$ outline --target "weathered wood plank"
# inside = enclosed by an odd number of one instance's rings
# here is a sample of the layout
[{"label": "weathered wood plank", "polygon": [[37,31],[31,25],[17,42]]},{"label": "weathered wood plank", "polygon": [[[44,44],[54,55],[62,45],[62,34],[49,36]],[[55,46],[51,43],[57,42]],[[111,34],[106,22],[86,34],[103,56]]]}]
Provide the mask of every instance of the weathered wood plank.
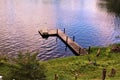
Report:
[{"label": "weathered wood plank", "polygon": [[41,36],[46,36],[44,35],[51,36],[58,36],[68,47],[72,50],[75,55],[80,55],[87,54],[87,51],[85,50],[75,42],[70,38],[62,31],[58,29],[56,30],[46,30],[48,31],[40,30],[39,32]]}]

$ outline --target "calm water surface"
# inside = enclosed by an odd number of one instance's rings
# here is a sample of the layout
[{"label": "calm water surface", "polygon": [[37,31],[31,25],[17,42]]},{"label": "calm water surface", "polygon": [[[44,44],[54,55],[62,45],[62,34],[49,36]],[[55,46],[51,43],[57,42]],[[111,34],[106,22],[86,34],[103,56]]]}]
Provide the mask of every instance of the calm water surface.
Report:
[{"label": "calm water surface", "polygon": [[59,28],[63,30],[63,28],[66,28],[66,34],[70,36],[68,37],[76,36],[76,42],[83,47],[86,48],[89,46],[108,46],[109,44],[116,43],[120,43],[120,38],[116,38],[116,36],[120,36],[120,18],[115,16],[116,15],[108,13],[105,9],[101,9],[101,7],[99,7],[99,0],[0,0],[0,53],[3,53],[13,55],[20,51],[26,52],[27,50],[30,52],[39,52],[40,54],[38,55],[41,60],[54,59],[52,58],[63,57],[73,55],[71,51],[69,49],[65,50],[66,44],[62,43],[58,38],[56,42],[56,37],[50,37],[46,40],[41,37],[38,32],[38,30],[43,29],[54,29]]}]

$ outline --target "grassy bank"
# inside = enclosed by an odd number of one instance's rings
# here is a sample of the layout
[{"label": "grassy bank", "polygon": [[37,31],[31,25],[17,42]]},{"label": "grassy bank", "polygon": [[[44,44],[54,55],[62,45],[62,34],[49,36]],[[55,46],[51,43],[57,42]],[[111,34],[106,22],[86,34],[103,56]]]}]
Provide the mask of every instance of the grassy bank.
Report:
[{"label": "grassy bank", "polygon": [[[75,77],[77,78],[76,80],[101,80],[102,78],[102,70],[105,68],[107,71],[106,80],[120,80],[120,53],[115,53],[110,51],[111,47],[110,46],[108,47],[100,48],[100,49],[99,54],[100,53],[98,57],[95,55],[99,52],[98,51],[99,48],[97,47],[91,48],[91,53],[87,55],[83,56],[74,56],[63,58],[56,59],[47,61],[43,61],[42,64],[46,66],[47,71],[46,72],[47,80],[54,80],[54,75],[57,74],[59,79],[60,80],[75,80]],[[12,67],[10,65],[9,67],[9,62],[4,62],[4,60],[2,64],[0,64],[0,75],[5,75],[10,71],[8,70]],[[113,68],[115,69],[115,73],[114,77],[111,77],[110,75],[112,67]],[[37,76],[37,73],[36,74]]]},{"label": "grassy bank", "polygon": [[[102,78],[102,71],[104,67],[107,71],[107,76],[106,79],[109,80],[120,80],[120,53],[118,53],[110,52],[110,47],[105,47],[100,49],[100,54],[97,58],[96,56],[96,52],[97,53],[99,48],[96,47],[91,49],[91,53],[87,55],[83,56],[75,56],[64,58],[52,60],[44,62],[44,63],[46,66],[48,70],[47,74],[48,80],[53,80],[55,74],[58,74],[59,80],[75,80],[75,76],[79,77],[78,78],[77,80],[101,80]],[[110,75],[112,67],[113,68],[116,70],[116,73],[114,77],[109,77],[108,75]]]}]

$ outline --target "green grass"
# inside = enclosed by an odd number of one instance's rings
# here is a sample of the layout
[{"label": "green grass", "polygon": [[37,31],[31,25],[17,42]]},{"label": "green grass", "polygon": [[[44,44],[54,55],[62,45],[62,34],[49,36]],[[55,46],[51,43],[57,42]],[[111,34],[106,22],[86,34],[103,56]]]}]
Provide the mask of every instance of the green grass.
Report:
[{"label": "green grass", "polygon": [[[75,74],[78,74],[78,79],[76,80],[101,80],[102,78],[102,70],[105,68],[107,71],[107,75],[106,80],[120,80],[120,53],[111,53],[110,51],[110,47],[102,48],[101,47],[100,56],[98,57],[96,57],[96,55],[98,48],[96,47],[94,48],[92,48],[91,52],[92,53],[84,56],[74,56],[70,57],[62,58],[57,59],[44,62],[45,66],[46,65],[48,72],[47,71],[47,76],[48,80],[52,80],[54,79],[54,75],[57,74],[58,74],[59,78],[59,80],[75,80]],[[116,73],[114,77],[108,77],[108,76],[110,73],[112,68],[114,68],[116,71]],[[88,59],[88,57],[91,61],[89,63]]]},{"label": "green grass", "polygon": [[[111,46],[107,47],[105,47],[101,48],[99,57],[96,57],[96,54],[99,48],[100,47],[94,47],[91,49],[91,53],[87,55],[81,56],[74,56],[62,58],[55,59],[47,61],[43,61],[42,64],[44,64],[46,66],[47,72],[46,71],[47,80],[54,80],[54,75],[57,74],[59,79],[60,80],[75,80],[75,75],[77,74],[78,79],[76,80],[101,80],[102,78],[102,70],[105,68],[107,71],[107,75],[106,80],[120,80],[120,53],[114,53],[110,52],[110,50]],[[9,72],[9,68],[11,68],[8,63],[3,62],[5,63],[0,64],[0,75],[5,75]],[[112,68],[114,68],[116,71],[116,73],[114,77],[111,77],[107,76],[110,74]],[[88,59],[92,60],[89,63]]]}]

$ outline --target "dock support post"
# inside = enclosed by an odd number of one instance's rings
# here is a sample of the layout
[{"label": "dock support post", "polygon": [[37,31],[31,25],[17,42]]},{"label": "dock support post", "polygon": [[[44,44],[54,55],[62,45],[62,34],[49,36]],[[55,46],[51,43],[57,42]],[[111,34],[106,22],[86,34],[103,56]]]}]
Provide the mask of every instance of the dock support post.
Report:
[{"label": "dock support post", "polygon": [[68,36],[66,36],[66,43],[68,43]]},{"label": "dock support post", "polygon": [[73,41],[75,41],[75,36],[73,36]]},{"label": "dock support post", "polygon": [[64,29],[64,34],[65,32],[65,27]]},{"label": "dock support post", "polygon": [[58,39],[56,36],[56,41],[57,43]]},{"label": "dock support post", "polygon": [[58,28],[57,30],[57,35],[58,33]]},{"label": "dock support post", "polygon": [[89,55],[91,51],[91,46],[89,46],[88,53]]},{"label": "dock support post", "polygon": [[80,46],[79,49],[79,55],[81,51],[81,50]]},{"label": "dock support post", "polygon": [[106,69],[103,69],[102,74],[102,80],[105,80],[106,76]]},{"label": "dock support post", "polygon": [[58,80],[58,76],[59,75],[55,74],[54,80]]},{"label": "dock support post", "polygon": [[67,46],[66,44],[65,51],[67,51]]}]

